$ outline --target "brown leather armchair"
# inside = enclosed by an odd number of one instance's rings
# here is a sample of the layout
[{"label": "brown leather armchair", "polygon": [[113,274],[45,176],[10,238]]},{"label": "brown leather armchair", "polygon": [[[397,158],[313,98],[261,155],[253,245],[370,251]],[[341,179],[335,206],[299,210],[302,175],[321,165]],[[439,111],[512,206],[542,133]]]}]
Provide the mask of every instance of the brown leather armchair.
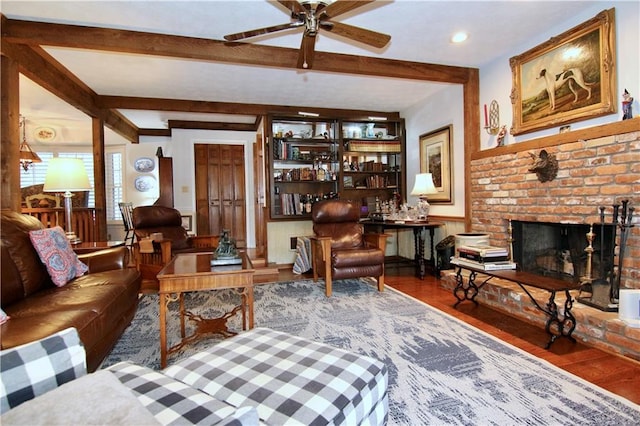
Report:
[{"label": "brown leather armchair", "polygon": [[384,260],[387,234],[380,234],[364,233],[364,227],[359,223],[360,211],[358,205],[349,201],[335,200],[326,200],[314,204],[312,208],[312,218],[314,235],[311,239],[313,274],[314,282],[320,276],[324,277],[326,297],[332,296],[332,280],[372,276],[377,278],[378,291],[384,291]]},{"label": "brown leather armchair", "polygon": [[[140,206],[133,209],[132,218],[134,231],[137,242],[133,246],[136,267],[144,279],[156,280],[156,275],[172,258],[175,254],[188,252],[209,251],[213,252],[217,247],[219,240],[219,236],[208,235],[204,236],[189,236],[186,230],[182,225],[182,219],[179,211],[170,207],[160,206]],[[162,233],[162,240],[150,244],[145,243],[153,233]],[[141,243],[149,248],[150,249],[141,248]]]}]

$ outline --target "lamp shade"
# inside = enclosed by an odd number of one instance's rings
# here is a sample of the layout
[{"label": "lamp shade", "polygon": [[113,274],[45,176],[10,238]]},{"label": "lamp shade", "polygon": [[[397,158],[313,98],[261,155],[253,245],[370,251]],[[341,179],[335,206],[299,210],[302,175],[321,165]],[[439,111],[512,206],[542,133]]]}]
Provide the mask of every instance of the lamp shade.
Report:
[{"label": "lamp shade", "polygon": [[43,191],[50,192],[82,191],[91,189],[89,179],[82,159],[64,158],[52,158],[49,162],[44,184]]},{"label": "lamp shade", "polygon": [[31,148],[25,140],[20,145],[20,161],[22,162],[39,163],[43,161],[40,158]]},{"label": "lamp shade", "polygon": [[421,196],[431,194],[436,194],[437,190],[433,182],[433,178],[431,173],[422,173],[416,175],[415,179],[415,183],[410,195]]}]

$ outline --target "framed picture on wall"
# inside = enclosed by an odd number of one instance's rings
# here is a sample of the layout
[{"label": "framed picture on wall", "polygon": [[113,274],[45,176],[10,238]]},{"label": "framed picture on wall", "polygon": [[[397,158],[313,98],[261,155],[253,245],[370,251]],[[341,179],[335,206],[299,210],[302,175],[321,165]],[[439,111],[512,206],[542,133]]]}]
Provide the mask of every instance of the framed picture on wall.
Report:
[{"label": "framed picture on wall", "polygon": [[453,204],[452,183],[453,176],[452,153],[452,137],[453,125],[449,125],[424,134],[419,137],[420,153],[420,173],[431,173],[433,178],[434,184],[438,192],[427,196],[429,203]]},{"label": "framed picture on wall", "polygon": [[511,134],[516,135],[609,114],[617,112],[614,92],[616,85],[616,53],[614,19],[614,8],[601,12],[593,18],[521,54],[510,59],[513,81],[513,89],[511,95],[513,107],[513,123]]},{"label": "framed picture on wall", "polygon": [[181,215],[182,223],[182,227],[184,228],[188,231],[192,231],[192,216],[190,215]]}]

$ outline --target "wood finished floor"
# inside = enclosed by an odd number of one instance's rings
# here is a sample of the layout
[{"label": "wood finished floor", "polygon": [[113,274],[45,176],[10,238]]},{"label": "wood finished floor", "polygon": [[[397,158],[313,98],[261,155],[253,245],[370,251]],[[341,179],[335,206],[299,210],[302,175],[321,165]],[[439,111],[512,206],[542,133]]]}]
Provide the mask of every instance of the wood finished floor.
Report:
[{"label": "wood finished floor", "polygon": [[[640,404],[640,363],[629,359],[592,348],[580,343],[573,343],[564,338],[556,340],[550,350],[543,349],[549,337],[543,329],[484,306],[476,306],[471,303],[462,303],[455,310],[453,306],[455,299],[451,292],[440,287],[439,280],[431,275],[422,280],[416,278],[412,267],[391,265],[386,268],[386,285],[403,292],[511,344],[605,389]],[[295,279],[301,277],[281,268],[278,274],[278,281]]]}]

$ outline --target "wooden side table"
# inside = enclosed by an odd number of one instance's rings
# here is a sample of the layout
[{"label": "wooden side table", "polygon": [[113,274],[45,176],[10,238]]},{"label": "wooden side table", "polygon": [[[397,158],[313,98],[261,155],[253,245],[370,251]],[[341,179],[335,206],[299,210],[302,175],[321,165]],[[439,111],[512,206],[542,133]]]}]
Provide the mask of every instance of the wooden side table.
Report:
[{"label": "wooden side table", "polygon": [[416,268],[416,276],[423,280],[426,273],[426,261],[424,257],[425,251],[425,238],[422,231],[427,229],[430,239],[430,257],[429,262],[432,272],[435,276],[439,275],[436,265],[434,246],[434,241],[435,229],[445,225],[439,222],[419,221],[414,222],[374,221],[361,221],[362,225],[367,229],[373,229],[378,233],[384,233],[384,229],[409,229],[413,231],[414,237],[414,245],[415,251],[414,260]]}]

